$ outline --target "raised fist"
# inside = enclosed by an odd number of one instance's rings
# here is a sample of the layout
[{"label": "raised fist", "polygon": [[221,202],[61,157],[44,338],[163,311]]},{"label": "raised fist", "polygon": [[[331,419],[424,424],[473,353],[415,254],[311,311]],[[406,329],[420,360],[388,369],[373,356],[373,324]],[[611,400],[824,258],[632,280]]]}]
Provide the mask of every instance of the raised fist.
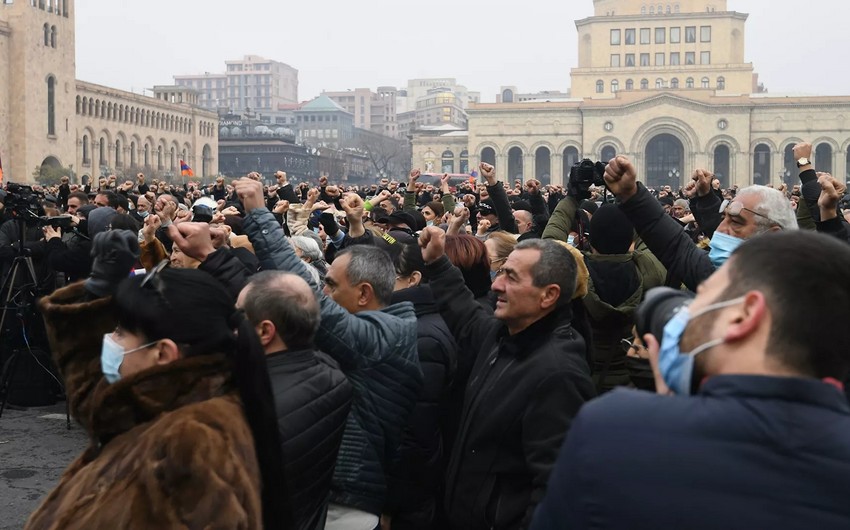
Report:
[{"label": "raised fist", "polygon": [[409,177],[409,182],[413,183],[416,182],[421,175],[421,171],[418,169],[414,169],[410,172]]},{"label": "raised fist", "polygon": [[431,226],[424,229],[420,235],[419,240],[419,244],[422,249],[422,254],[423,260],[427,263],[431,263],[442,257],[445,253],[445,240],[446,234],[441,228]]},{"label": "raised fist", "polygon": [[482,162],[479,167],[481,175],[487,180],[490,185],[494,184],[496,180],[495,169],[493,165],[486,163]]},{"label": "raised fist", "polygon": [[793,148],[793,154],[794,160],[798,160],[801,158],[807,158],[811,164],[812,160],[812,156],[813,148],[812,144],[803,142],[805,143],[796,144]]},{"label": "raised fist", "polygon": [[621,202],[625,202],[637,193],[637,180],[635,168],[628,158],[622,156],[618,156],[609,162],[605,169],[604,178],[608,188]]},{"label": "raised fist", "polygon": [[696,169],[692,176],[692,180],[696,183],[697,195],[701,197],[708,195],[711,191],[711,184],[714,176],[710,171],[703,169]]}]

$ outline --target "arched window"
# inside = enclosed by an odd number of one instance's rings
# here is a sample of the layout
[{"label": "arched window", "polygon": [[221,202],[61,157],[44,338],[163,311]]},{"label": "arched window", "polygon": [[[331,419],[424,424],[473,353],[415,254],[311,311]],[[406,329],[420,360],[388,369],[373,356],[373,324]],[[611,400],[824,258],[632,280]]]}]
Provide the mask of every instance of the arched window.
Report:
[{"label": "arched window", "polygon": [[832,173],[833,167],[833,150],[831,145],[826,143],[820,143],[815,150],[815,169],[820,172]]},{"label": "arched window", "polygon": [[99,164],[103,166],[107,164],[107,149],[106,142],[105,138],[101,138],[99,142]]},{"label": "arched window", "polygon": [[714,169],[715,177],[720,180],[721,186],[725,188],[729,186],[730,168],[730,150],[728,146],[724,144],[720,144],[715,148],[714,155]]},{"label": "arched window", "polygon": [[771,150],[769,146],[765,144],[759,144],[754,148],[753,179],[753,184],[766,185],[770,182],[771,166]]},{"label": "arched window", "polygon": [[679,4],[675,4],[674,7],[674,13],[680,13],[680,6]]},{"label": "arched window", "polygon": [[509,179],[519,179],[524,180],[524,166],[523,162],[524,156],[523,150],[519,147],[514,146],[508,152],[508,175]]},{"label": "arched window", "polygon": [[701,81],[701,84],[702,88],[707,89],[705,88],[710,88],[710,81],[708,77],[703,77]]},{"label": "arched window", "polygon": [[144,166],[146,167],[150,167],[150,145],[146,144],[144,148]]},{"label": "arched window", "polygon": [[45,10],[45,0],[39,0],[38,2],[39,6],[38,4],[39,9]]},{"label": "arched window", "polygon": [[459,174],[469,174],[469,153],[467,149],[464,149],[460,154],[460,163]]},{"label": "arched window", "polygon": [[49,46],[50,44],[50,27],[46,22],[43,27],[44,46]]},{"label": "arched window", "polygon": [[136,144],[135,142],[131,142],[130,147],[130,167],[135,168],[136,166]]},{"label": "arched window", "polygon": [[170,166],[170,170],[174,171],[176,169],[175,162],[175,156],[176,152],[174,147],[171,147],[169,155],[170,155],[169,166]]},{"label": "arched window", "polygon": [[672,10],[672,6],[668,4],[666,7],[666,14],[671,14]]},{"label": "arched window", "polygon": [[55,25],[51,27],[50,38],[50,45],[52,48],[56,48],[57,36],[57,29]]},{"label": "arched window", "polygon": [[120,167],[123,165],[122,162],[121,141],[116,138],[115,145],[115,151],[114,162],[116,167]]},{"label": "arched window", "polygon": [[642,79],[640,88],[643,90],[647,90],[649,85],[648,80],[649,79]]},{"label": "arched window", "polygon": [[601,153],[600,161],[606,163],[617,156],[616,153],[616,148],[610,145],[607,145],[602,148]]},{"label": "arched window", "polygon": [[509,89],[505,89],[502,94],[502,102],[505,103],[512,103],[514,102],[514,98],[513,91]]},{"label": "arched window", "polygon": [[82,161],[84,165],[90,164],[90,154],[89,139],[88,135],[84,135],[82,139]]},{"label": "arched window", "polygon": [[81,100],[80,96],[76,96],[75,105],[75,111],[78,116],[81,112]]},{"label": "arched window", "polygon": [[573,146],[568,146],[570,147],[565,148],[562,154],[563,158],[563,181],[568,182],[571,170],[571,169],[579,160],[579,153],[577,148]]},{"label": "arched window", "polygon": [[679,89],[679,82],[678,78],[672,78],[671,80],[670,87],[673,89]]},{"label": "arched window", "polygon": [[480,157],[480,161],[491,165],[495,165],[496,154],[494,149],[490,147],[486,147],[481,150]]},{"label": "arched window", "polygon": [[644,15],[646,14],[646,6],[642,6],[641,9],[641,14]]},{"label": "arched window", "polygon": [[695,88],[694,87],[694,80],[692,77],[688,77],[686,81],[686,88],[691,89]]},{"label": "arched window", "polygon": [[655,88],[658,89],[663,89],[664,87],[664,81],[662,78],[658,78],[656,79]]},{"label": "arched window", "polygon": [[725,90],[725,78],[721,76],[722,77],[718,77],[717,82],[717,89],[720,90]]},{"label": "arched window", "polygon": [[602,80],[598,80],[596,83],[596,93],[603,93],[604,91],[604,83]]},{"label": "arched window", "polygon": [[627,79],[625,85],[625,89],[628,90],[633,90],[634,88],[634,83],[632,79]]},{"label": "arched window", "polygon": [[619,90],[619,83],[617,79],[611,81],[611,92],[614,93],[618,92]]},{"label": "arched window", "polygon": [[158,146],[157,151],[157,169],[162,170],[164,166],[163,165],[163,153],[162,146]]},{"label": "arched window", "polygon": [[55,79],[53,76],[49,76],[47,80],[47,121],[48,135],[54,136],[56,134],[55,127]]},{"label": "arched window", "polygon": [[442,160],[442,166],[441,171],[444,173],[454,173],[454,153],[450,150],[445,150],[442,154],[441,158]]},{"label": "arched window", "polygon": [[653,5],[649,7],[649,14],[655,14],[655,6]]}]

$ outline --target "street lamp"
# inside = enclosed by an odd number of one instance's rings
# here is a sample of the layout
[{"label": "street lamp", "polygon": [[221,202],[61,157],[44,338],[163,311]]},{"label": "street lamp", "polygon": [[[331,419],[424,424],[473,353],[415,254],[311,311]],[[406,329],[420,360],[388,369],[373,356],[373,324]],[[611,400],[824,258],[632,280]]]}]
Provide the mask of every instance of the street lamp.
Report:
[{"label": "street lamp", "polygon": [[672,180],[673,179],[674,179],[678,182],[680,182],[680,173],[678,169],[674,168],[672,170],[668,171],[668,178]]}]

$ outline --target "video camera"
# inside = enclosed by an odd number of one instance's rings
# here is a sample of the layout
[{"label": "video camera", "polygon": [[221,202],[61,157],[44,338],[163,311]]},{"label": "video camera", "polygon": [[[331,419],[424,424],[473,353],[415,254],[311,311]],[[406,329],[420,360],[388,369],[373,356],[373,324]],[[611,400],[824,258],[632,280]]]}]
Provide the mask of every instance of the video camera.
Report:
[{"label": "video camera", "polygon": [[591,186],[605,186],[604,175],[606,165],[601,162],[594,162],[589,159],[584,159],[572,166],[570,173],[570,184],[583,189],[587,189]]},{"label": "video camera", "polygon": [[5,206],[8,211],[12,212],[13,217],[25,221],[27,225],[40,227],[49,226],[69,231],[72,227],[72,219],[70,215],[52,216],[45,216],[42,201],[47,198],[44,193],[35,191],[32,186],[15,183],[8,183],[6,190]]}]

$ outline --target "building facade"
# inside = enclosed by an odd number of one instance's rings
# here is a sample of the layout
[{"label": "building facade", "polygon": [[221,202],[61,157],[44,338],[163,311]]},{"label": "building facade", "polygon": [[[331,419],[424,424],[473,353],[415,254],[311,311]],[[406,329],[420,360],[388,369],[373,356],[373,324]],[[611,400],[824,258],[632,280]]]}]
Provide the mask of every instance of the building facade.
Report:
[{"label": "building facade", "polygon": [[393,87],[379,87],[375,93],[370,88],[360,88],[346,91],[324,92],[322,93],[338,104],[354,117],[354,123],[356,127],[392,137],[398,137],[398,128],[396,108],[397,89]]},{"label": "building facade", "polygon": [[201,106],[211,110],[225,109],[224,111],[238,114],[251,110],[262,112],[269,112],[277,110],[279,105],[298,103],[298,70],[284,63],[252,55],[246,55],[242,59],[225,61],[226,73],[206,73],[202,75],[175,75],[174,80],[176,85],[195,89],[199,92]]},{"label": "building facade", "polygon": [[[576,22],[579,38],[578,67],[572,70],[571,100],[473,105],[469,110],[468,149],[471,166],[483,161],[495,163],[500,179],[533,178],[558,184],[565,183],[572,165],[583,157],[606,161],[621,153],[634,161],[641,179],[650,186],[684,184],[696,168],[712,169],[725,185],[775,184],[796,182],[796,164],[791,153],[794,143],[812,141],[816,150],[815,161],[817,169],[850,178],[850,130],[846,121],[850,113],[850,97],[791,97],[769,94],[758,83],[752,65],[744,62],[745,14],[727,11],[726,0],[692,0],[651,4],[638,0],[594,0],[595,16]],[[413,167],[423,167],[431,153],[440,153],[457,140],[455,135],[448,136],[416,135],[413,140]]]},{"label": "building facade", "polygon": [[7,0],[0,5],[0,156],[6,181],[32,182],[36,173],[44,166],[67,168],[76,181],[85,175],[96,177],[106,174],[131,175],[137,170],[160,175],[179,174],[179,158],[186,160],[199,176],[217,174],[217,115],[199,108],[196,93],[173,87],[157,87],[152,98],[76,80],[74,5],[73,0]]}]

